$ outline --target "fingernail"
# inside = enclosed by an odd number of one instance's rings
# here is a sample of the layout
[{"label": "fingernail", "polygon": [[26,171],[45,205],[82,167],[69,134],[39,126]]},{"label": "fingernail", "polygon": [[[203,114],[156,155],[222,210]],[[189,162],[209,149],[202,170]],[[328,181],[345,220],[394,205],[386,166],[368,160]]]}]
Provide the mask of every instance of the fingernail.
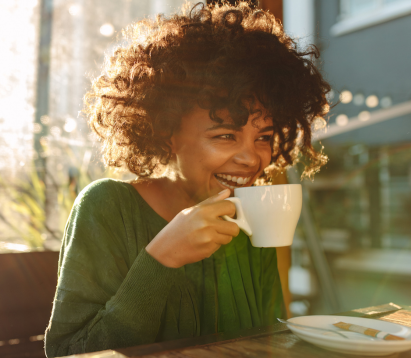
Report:
[{"label": "fingernail", "polygon": [[230,189],[224,189],[224,190],[218,193],[218,195],[220,195],[226,192],[228,192],[226,191]]}]

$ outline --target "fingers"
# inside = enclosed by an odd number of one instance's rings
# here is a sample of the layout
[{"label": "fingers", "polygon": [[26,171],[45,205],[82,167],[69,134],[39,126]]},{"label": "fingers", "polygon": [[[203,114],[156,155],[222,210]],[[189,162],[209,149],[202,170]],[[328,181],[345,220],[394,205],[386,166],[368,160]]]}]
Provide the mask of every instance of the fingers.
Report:
[{"label": "fingers", "polygon": [[219,244],[218,247],[222,246],[220,245],[225,245],[231,242],[233,238],[233,237],[229,235],[217,234],[214,241],[215,243]]},{"label": "fingers", "polygon": [[237,224],[232,222],[225,221],[220,219],[215,219],[210,225],[204,228],[197,237],[197,242],[202,245],[217,245],[215,244],[224,245],[231,242],[232,238],[238,236],[240,230]]},{"label": "fingers", "polygon": [[204,212],[207,216],[216,217],[226,215],[232,217],[234,216],[236,212],[234,204],[227,200],[223,200],[229,197],[231,193],[229,189],[225,189],[219,193],[207,199],[200,203],[194,206]]},{"label": "fingers", "polygon": [[215,222],[213,223],[216,230],[218,234],[227,235],[234,237],[238,236],[240,230],[237,224],[233,222],[222,220],[218,219],[220,220],[215,220]]},{"label": "fingers", "polygon": [[204,210],[205,214],[211,217],[216,218],[225,215],[232,217],[236,214],[236,209],[235,204],[228,200],[221,200],[216,202],[203,205],[202,208]]},{"label": "fingers", "polygon": [[220,201],[225,199],[229,197],[231,192],[230,191],[229,189],[226,189],[217,194],[208,198],[202,202],[197,205],[201,205],[205,204],[205,205]]}]

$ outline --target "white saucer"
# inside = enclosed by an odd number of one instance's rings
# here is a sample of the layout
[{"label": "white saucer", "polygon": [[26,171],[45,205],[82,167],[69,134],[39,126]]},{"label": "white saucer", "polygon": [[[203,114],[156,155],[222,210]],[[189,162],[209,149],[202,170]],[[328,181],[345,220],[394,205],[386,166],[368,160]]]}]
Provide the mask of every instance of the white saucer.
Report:
[{"label": "white saucer", "polygon": [[[338,331],[345,335],[350,339],[345,339],[337,335],[330,332],[324,332],[287,325],[290,330],[299,337],[304,340],[325,349],[333,351],[347,354],[377,356],[382,356],[400,352],[406,351],[411,349],[411,328],[397,324],[380,320],[354,317],[325,315],[314,315],[312,316],[306,316],[291,318],[288,321],[293,323]],[[344,322],[363,326],[379,330],[405,338],[405,341],[387,341],[363,335],[359,333],[344,331],[332,325],[339,322]]]}]

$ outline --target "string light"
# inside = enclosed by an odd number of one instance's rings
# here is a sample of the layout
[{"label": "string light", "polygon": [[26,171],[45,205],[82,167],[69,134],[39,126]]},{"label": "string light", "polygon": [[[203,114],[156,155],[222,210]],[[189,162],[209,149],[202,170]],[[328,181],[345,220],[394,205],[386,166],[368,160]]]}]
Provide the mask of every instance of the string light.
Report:
[{"label": "string light", "polygon": [[369,108],[373,108],[378,106],[379,102],[378,97],[375,95],[369,95],[366,100],[366,104]]},{"label": "string light", "polygon": [[342,114],[341,114],[336,117],[336,124],[339,126],[343,126],[347,125],[349,120],[347,116],[348,115]]},{"label": "string light", "polygon": [[104,24],[100,27],[100,33],[104,36],[108,37],[112,36],[114,32],[114,28],[112,24],[108,23]]},{"label": "string light", "polygon": [[345,104],[350,103],[352,101],[353,97],[352,93],[350,91],[346,90],[345,90],[341,92],[340,97],[340,101]]},{"label": "string light", "polygon": [[361,93],[357,93],[354,97],[353,101],[355,105],[359,106],[363,105],[365,100],[365,96]]},{"label": "string light", "polygon": [[391,97],[387,96],[386,96],[382,98],[380,103],[381,105],[381,107],[386,108],[390,107],[392,105],[392,101]]}]

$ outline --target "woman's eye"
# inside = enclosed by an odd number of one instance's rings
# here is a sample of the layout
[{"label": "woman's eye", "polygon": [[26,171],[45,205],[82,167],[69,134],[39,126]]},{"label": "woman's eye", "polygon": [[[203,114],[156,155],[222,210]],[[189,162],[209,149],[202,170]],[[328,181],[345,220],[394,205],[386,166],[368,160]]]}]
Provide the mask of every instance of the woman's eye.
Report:
[{"label": "woman's eye", "polygon": [[270,142],[273,136],[274,135],[264,135],[260,137],[257,139],[260,141],[266,142]]},{"label": "woman's eye", "polygon": [[225,135],[221,135],[217,136],[217,138],[225,140],[228,140],[235,139],[234,135],[232,134],[223,134]]}]

